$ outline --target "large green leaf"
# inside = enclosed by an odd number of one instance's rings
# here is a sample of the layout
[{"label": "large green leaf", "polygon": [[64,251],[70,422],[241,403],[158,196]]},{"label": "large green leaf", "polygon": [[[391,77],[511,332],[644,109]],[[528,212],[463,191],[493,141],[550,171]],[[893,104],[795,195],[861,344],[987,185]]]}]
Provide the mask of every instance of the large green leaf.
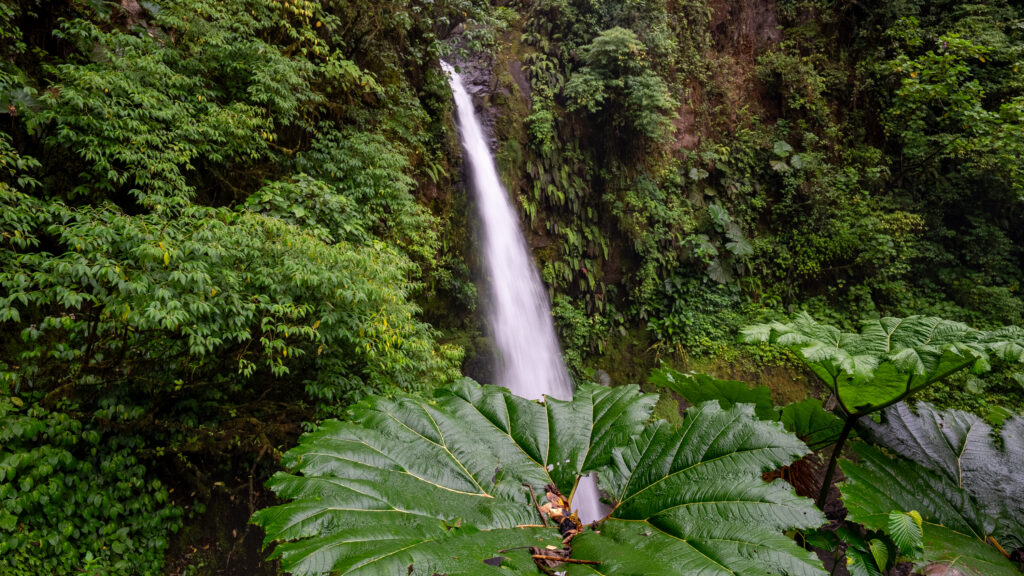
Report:
[{"label": "large green leaf", "polygon": [[964,324],[935,317],[913,316],[902,318],[888,317],[864,321],[860,333],[842,331],[836,327],[818,323],[807,313],[798,313],[789,324],[777,322],[747,327],[741,335],[748,342],[774,342],[794,349],[811,369],[836,392],[845,410],[852,414],[864,414],[894,402],[926,386],[972,366],[979,371],[989,368],[990,356],[1013,362],[1024,362],[1024,331],[1014,326],[992,331],[976,330]]},{"label": "large green leaf", "polygon": [[749,387],[745,382],[716,379],[704,374],[686,374],[670,369],[665,368],[654,371],[648,381],[662,387],[667,388],[677,393],[693,405],[716,399],[723,408],[727,409],[738,403],[746,403],[754,405],[757,417],[764,420],[772,420],[777,419],[769,388],[765,386]]},{"label": "large green leaf", "polygon": [[596,562],[600,565],[563,564],[557,568],[575,574],[702,574],[710,575],[823,574],[818,561],[782,534],[785,529],[814,527],[824,522],[820,513],[781,481],[763,483],[761,473],[788,463],[806,452],[805,446],[776,424],[756,421],[750,406],[740,405],[725,411],[712,402],[689,410],[681,430],[660,422],[644,426],[655,400],[632,387],[581,386],[570,403],[549,399],[543,404],[516,397],[505,389],[462,383],[432,401],[372,398],[356,407],[351,422],[327,422],[286,455],[284,464],[292,473],[277,473],[269,485],[287,503],[258,512],[253,520],[267,531],[267,540],[280,542],[275,551],[285,570],[298,574],[539,574],[526,547],[562,546],[555,527],[542,527],[524,483],[542,495],[545,484],[554,483],[569,495],[579,475],[596,471],[617,505],[608,519],[572,539],[572,557]]},{"label": "large green leaf", "polygon": [[840,436],[843,426],[842,420],[824,408],[820,399],[810,398],[799,402],[789,404],[783,407],[780,416],[780,420],[786,429],[794,433],[812,449],[818,449],[835,443]]},{"label": "large green leaf", "polygon": [[763,385],[751,387],[740,381],[719,380],[703,374],[685,374],[664,367],[652,373],[649,382],[676,392],[693,405],[716,399],[722,408],[727,409],[738,403],[752,404],[757,417],[762,420],[780,420],[786,429],[794,434],[814,450],[835,443],[844,425],[841,419],[824,409],[821,401],[813,398],[786,405],[778,412],[773,405],[770,388]]},{"label": "large green leaf", "polygon": [[958,410],[940,411],[925,403],[918,404],[913,410],[903,402],[885,410],[879,423],[868,421],[863,424],[863,433],[874,442],[881,444],[941,475],[949,482],[967,492],[998,520],[996,535],[1024,541],[1024,479],[1021,475],[1021,468],[1024,463],[1024,419],[1015,416],[1004,421],[999,439],[994,435],[992,427],[979,416]]},{"label": "large green leaf", "polygon": [[[677,431],[663,421],[650,425],[627,446],[615,451],[614,465],[605,486],[618,504],[607,521],[600,526],[600,535],[588,533],[577,540],[574,551],[582,558],[595,557],[604,561],[600,571],[583,566],[570,573],[631,574],[821,574],[819,561],[780,533],[787,528],[811,528],[823,524],[824,516],[805,499],[796,496],[785,482],[763,483],[762,473],[782,466],[807,453],[806,447],[777,424],[753,419],[753,406],[742,404],[724,410],[713,401],[688,409],[683,426]],[[656,560],[662,567],[639,570],[633,565],[635,550]]]},{"label": "large green leaf", "polygon": [[1014,565],[995,548],[987,543],[994,521],[967,492],[944,478],[908,460],[890,457],[878,449],[859,442],[854,449],[859,462],[842,461],[841,467],[848,480],[841,487],[843,501],[848,510],[848,518],[869,528],[889,533],[890,513],[895,510],[917,510],[922,516],[924,548],[922,564],[937,564],[955,567],[961,572],[970,576],[1020,576]]}]

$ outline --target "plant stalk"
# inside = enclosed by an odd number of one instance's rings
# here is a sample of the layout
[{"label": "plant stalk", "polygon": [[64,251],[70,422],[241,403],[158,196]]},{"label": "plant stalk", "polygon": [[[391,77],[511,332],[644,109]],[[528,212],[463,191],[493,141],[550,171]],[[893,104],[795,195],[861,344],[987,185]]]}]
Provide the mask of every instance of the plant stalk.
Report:
[{"label": "plant stalk", "polygon": [[840,455],[856,421],[860,416],[849,415],[845,421],[840,435],[834,446],[816,504],[819,509],[824,510],[838,461]]}]

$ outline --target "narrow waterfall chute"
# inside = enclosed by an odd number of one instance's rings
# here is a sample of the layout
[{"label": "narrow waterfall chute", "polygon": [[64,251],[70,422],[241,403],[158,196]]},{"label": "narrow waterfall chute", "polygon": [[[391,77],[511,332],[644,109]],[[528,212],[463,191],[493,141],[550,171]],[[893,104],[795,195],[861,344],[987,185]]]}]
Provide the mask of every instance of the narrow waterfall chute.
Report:
[{"label": "narrow waterfall chute", "polygon": [[[475,197],[480,222],[481,254],[485,269],[490,300],[487,312],[498,355],[497,382],[521,397],[541,399],[545,396],[566,400],[572,397],[573,385],[563,361],[553,322],[548,298],[520,227],[518,215],[500,180],[495,163],[471,99],[460,76],[451,65],[442,62],[454,95],[460,137],[466,156],[467,172]],[[605,510],[599,500],[596,485],[591,476],[580,478],[571,502],[585,523],[604,517]]]},{"label": "narrow waterfall chute", "polygon": [[499,357],[498,382],[520,396],[538,399],[545,395],[561,399],[571,399],[573,386],[562,359],[546,293],[519,226],[519,218],[500,180],[493,158],[471,100],[459,76],[450,65],[442,64],[449,76],[455,99],[460,135],[466,156],[467,170],[476,199],[477,210],[481,221],[481,248],[491,302],[487,310]]}]

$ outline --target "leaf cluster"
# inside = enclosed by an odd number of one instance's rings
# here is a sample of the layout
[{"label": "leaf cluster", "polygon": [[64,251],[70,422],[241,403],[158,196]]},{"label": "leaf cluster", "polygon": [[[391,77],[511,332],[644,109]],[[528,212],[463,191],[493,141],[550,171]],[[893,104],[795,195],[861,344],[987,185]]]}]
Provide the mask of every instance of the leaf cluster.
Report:
[{"label": "leaf cluster", "polygon": [[790,323],[777,322],[752,326],[742,330],[746,342],[773,342],[793,349],[813,372],[833,390],[845,414],[858,417],[896,403],[920,390],[962,370],[987,371],[993,358],[1018,363],[1024,361],[1024,333],[1017,327],[1007,327],[995,330],[978,330],[961,323],[935,317],[913,316],[902,318],[888,317],[864,321],[860,332],[846,332],[834,326],[820,323],[804,312],[796,314]]},{"label": "leaf cluster", "polygon": [[614,509],[594,527],[572,538],[570,560],[557,568],[571,574],[675,574],[692,571],[726,571],[737,574],[823,574],[819,563],[780,532],[788,527],[811,528],[823,522],[822,516],[781,482],[765,483],[760,475],[805,453],[803,444],[774,425],[756,420],[750,407],[738,406],[725,410],[710,402],[690,409],[679,430],[663,422],[644,424],[655,401],[632,387],[581,386],[571,402],[547,399],[541,404],[514,396],[505,389],[462,383],[431,401],[371,398],[353,409],[351,422],[329,422],[303,440],[283,461],[291,472],[275,475],[270,486],[289,503],[259,511],[252,520],[267,530],[267,542],[280,541],[275,550],[285,569],[300,575],[333,570],[345,575],[390,572],[468,574],[539,573],[526,547],[559,549],[560,534],[539,515],[526,487],[537,490],[550,483],[568,495],[574,509],[579,477],[595,471]]},{"label": "leaf cluster", "polygon": [[0,527],[0,572],[13,575],[48,574],[69,574],[84,569],[100,569],[111,575],[156,574],[162,565],[170,534],[180,529],[184,510],[171,501],[168,488],[153,477],[133,453],[139,448],[140,438],[109,435],[64,413],[25,406],[19,397],[0,398]]}]

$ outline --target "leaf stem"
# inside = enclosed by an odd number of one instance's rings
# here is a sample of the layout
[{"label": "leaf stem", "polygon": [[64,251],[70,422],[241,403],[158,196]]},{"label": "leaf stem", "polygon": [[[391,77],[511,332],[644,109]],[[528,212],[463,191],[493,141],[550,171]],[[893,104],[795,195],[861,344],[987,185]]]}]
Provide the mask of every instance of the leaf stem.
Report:
[{"label": "leaf stem", "polygon": [[542,522],[543,526],[548,527],[548,519],[542,510],[541,506],[538,503],[534,490],[530,484],[524,483],[521,485],[525,487],[529,490],[531,496],[532,502],[540,517]]},{"label": "leaf stem", "polygon": [[570,558],[564,558],[557,556],[535,554],[531,557],[536,560],[548,560],[572,564],[595,565],[599,565],[602,563],[598,561],[583,560]]},{"label": "leaf stem", "polygon": [[833,449],[819,495],[816,502],[819,509],[824,510],[839,456],[843,449],[846,441],[856,421],[860,416],[849,415],[845,421],[839,437]]}]

